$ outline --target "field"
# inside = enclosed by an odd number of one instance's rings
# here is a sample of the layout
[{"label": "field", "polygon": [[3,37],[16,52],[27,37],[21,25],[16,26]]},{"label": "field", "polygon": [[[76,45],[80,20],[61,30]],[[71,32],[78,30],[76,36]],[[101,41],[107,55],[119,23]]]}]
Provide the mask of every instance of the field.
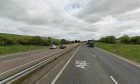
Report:
[{"label": "field", "polygon": [[98,47],[106,50],[119,55],[132,60],[140,63],[140,45],[126,44],[113,44],[101,43],[97,42],[95,45]]},{"label": "field", "polygon": [[4,55],[16,53],[30,51],[44,48],[48,48],[45,46],[31,46],[33,45],[29,46],[24,46],[18,45],[20,46],[0,46],[0,56],[3,56]]}]

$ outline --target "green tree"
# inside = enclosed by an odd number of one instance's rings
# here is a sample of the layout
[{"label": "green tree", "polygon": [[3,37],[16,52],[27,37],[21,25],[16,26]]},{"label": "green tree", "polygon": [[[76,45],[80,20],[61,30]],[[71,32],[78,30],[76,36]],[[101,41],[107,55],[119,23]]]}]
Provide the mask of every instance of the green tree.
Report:
[{"label": "green tree", "polygon": [[30,40],[31,44],[35,45],[39,45],[37,46],[42,45],[44,44],[44,42],[43,38],[40,37],[40,36],[36,36],[34,37]]},{"label": "green tree", "polygon": [[107,43],[116,43],[117,41],[115,36],[107,36],[105,40]]},{"label": "green tree", "polygon": [[135,37],[131,37],[130,42],[134,44],[140,44],[140,36],[133,36]]},{"label": "green tree", "polygon": [[108,36],[104,37],[103,36],[100,40],[99,38],[99,42],[112,43],[116,43],[117,41],[116,37],[114,36]]},{"label": "green tree", "polygon": [[65,39],[61,39],[61,44],[70,44],[71,42]]},{"label": "green tree", "polygon": [[103,37],[99,39],[99,42],[105,42],[105,39],[107,38]]},{"label": "green tree", "polygon": [[61,40],[61,44],[67,44],[67,40],[63,39]]},{"label": "green tree", "polygon": [[121,43],[125,43],[126,44],[130,43],[130,37],[127,35],[123,35],[123,36],[119,38],[119,40]]}]

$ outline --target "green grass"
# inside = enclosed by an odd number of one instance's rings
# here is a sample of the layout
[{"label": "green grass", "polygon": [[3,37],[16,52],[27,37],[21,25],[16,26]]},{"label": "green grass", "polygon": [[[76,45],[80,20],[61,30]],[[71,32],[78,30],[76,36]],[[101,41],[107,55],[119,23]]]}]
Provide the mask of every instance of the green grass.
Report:
[{"label": "green grass", "polygon": [[11,40],[18,40],[26,38],[32,38],[34,36],[21,35],[13,34],[1,33],[0,32],[0,36]]},{"label": "green grass", "polygon": [[21,35],[13,34],[1,33],[0,32],[0,37],[1,37],[11,40],[16,43],[18,40],[26,39],[29,38],[27,39],[32,39],[33,37],[34,36]]},{"label": "green grass", "polygon": [[[4,33],[0,33],[0,37],[1,37],[11,40],[15,43],[17,43],[17,41],[24,39],[31,39],[35,37],[35,36],[24,35],[12,34]],[[61,43],[61,40],[59,39],[53,38],[54,45],[55,44],[57,45]],[[45,40],[50,40],[47,38],[45,38]]]},{"label": "green grass", "polygon": [[140,45],[125,44],[114,44],[100,43],[97,42],[95,45],[98,47],[106,50],[114,53],[124,57],[132,60],[140,63]]},{"label": "green grass", "polygon": [[18,45],[20,46],[0,46],[0,56],[7,55],[8,54],[12,54],[16,53],[29,51],[36,50],[40,49],[47,48],[47,46],[31,46],[33,45],[28,46],[24,46]]}]

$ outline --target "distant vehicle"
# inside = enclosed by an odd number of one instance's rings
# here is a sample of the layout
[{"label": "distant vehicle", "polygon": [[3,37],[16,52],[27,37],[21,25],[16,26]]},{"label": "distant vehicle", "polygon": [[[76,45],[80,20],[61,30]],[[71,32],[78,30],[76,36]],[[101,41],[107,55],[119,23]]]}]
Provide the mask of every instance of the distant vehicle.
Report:
[{"label": "distant vehicle", "polygon": [[50,47],[50,49],[56,49],[58,47],[56,45],[52,44]]},{"label": "distant vehicle", "polygon": [[60,49],[65,49],[67,47],[65,45],[61,44],[60,47]]},{"label": "distant vehicle", "polygon": [[92,40],[88,40],[87,42],[87,46],[90,47],[94,47],[94,41]]}]

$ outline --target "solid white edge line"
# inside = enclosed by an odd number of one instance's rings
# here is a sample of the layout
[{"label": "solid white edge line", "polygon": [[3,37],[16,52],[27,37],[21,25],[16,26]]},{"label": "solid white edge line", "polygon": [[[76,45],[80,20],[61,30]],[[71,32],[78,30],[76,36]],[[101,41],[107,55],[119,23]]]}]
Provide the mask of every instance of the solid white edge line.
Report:
[{"label": "solid white edge line", "polygon": [[112,55],[113,56],[124,61],[133,65],[137,67],[140,67],[140,64],[133,61],[127,58],[125,58],[114,53],[108,51],[98,47],[96,48],[98,49]]},{"label": "solid white edge line", "polygon": [[71,60],[75,55],[79,49],[81,47],[79,47],[72,56],[64,66],[54,79],[51,84],[55,84],[55,83],[64,70]]},{"label": "solid white edge line", "polygon": [[113,84],[118,84],[118,83],[114,78],[113,76],[110,76],[111,80],[115,83]]}]

